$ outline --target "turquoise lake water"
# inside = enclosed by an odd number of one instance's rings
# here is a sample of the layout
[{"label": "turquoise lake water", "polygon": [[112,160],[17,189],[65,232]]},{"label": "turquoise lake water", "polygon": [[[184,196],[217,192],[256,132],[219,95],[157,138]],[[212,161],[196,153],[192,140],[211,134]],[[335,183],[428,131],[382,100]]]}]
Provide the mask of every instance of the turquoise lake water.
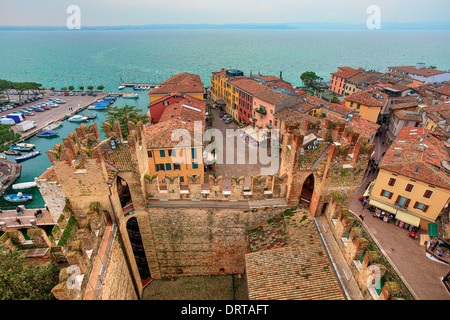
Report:
[{"label": "turquoise lake water", "polygon": [[[441,70],[450,70],[450,31],[412,31],[356,30],[352,31],[270,30],[176,30],[82,31],[0,31],[1,48],[0,53],[0,78],[15,81],[35,81],[49,87],[104,85],[106,90],[116,92],[119,82],[161,82],[180,71],[199,74],[205,86],[209,86],[211,73],[223,67],[240,69],[247,75],[252,72],[279,76],[283,71],[283,78],[295,86],[302,85],[299,76],[305,71],[314,71],[327,81],[338,66],[362,67],[383,72],[388,66],[411,65],[422,61]],[[22,162],[22,175],[15,183],[32,181],[51,166],[45,152],[79,125],[65,121],[59,132],[59,136],[51,139],[33,137],[29,139],[42,154],[35,158]],[[141,93],[138,100],[118,99],[114,105],[134,104],[146,113],[149,100],[146,91]],[[44,205],[37,188],[25,191],[34,195],[33,206]],[[102,111],[97,111],[98,117],[95,121],[100,124],[104,119]],[[0,208],[14,207],[0,199]],[[96,112],[85,110],[86,114]],[[132,88],[123,91],[132,92]]]}]

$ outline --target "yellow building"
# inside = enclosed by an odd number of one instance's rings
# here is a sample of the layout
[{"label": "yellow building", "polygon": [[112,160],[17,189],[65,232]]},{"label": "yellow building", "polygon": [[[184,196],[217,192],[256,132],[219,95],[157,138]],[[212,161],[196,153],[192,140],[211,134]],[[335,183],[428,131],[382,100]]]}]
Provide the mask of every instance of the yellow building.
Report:
[{"label": "yellow building", "polygon": [[444,208],[448,205],[450,197],[450,160],[443,142],[433,136],[429,135],[427,128],[404,127],[388,150],[379,166],[380,170],[376,179],[371,187],[369,204],[381,209],[388,213],[395,214],[396,219],[405,223],[428,230],[428,223],[433,223]]},{"label": "yellow building", "polygon": [[229,82],[230,79],[235,79],[248,78],[244,77],[242,72],[238,70],[230,70],[222,69],[218,72],[212,72],[211,81],[211,89],[212,97],[215,101],[222,100],[227,104],[224,111],[231,115],[234,119],[238,120],[239,96],[239,88]]},{"label": "yellow building", "polygon": [[186,95],[202,100],[204,100],[205,90],[199,75],[188,73],[180,73],[180,74],[173,76],[165,81],[158,87],[153,89],[149,92],[150,102],[151,103],[163,97],[174,93]]},{"label": "yellow building", "polygon": [[[166,183],[166,175],[174,176],[178,175],[180,179],[180,185],[188,185],[188,176],[197,176],[200,182],[204,183],[204,167],[202,154],[203,150],[201,139],[203,135],[202,131],[199,142],[194,140],[194,131],[192,125],[184,125],[174,120],[175,121],[166,121],[145,127],[145,133],[147,137],[147,147],[149,174],[150,176],[157,175],[159,183],[163,185]],[[178,141],[172,141],[171,136],[173,132],[178,129],[186,129],[189,135],[193,143],[186,146],[179,146]]]},{"label": "yellow building", "polygon": [[383,97],[379,96],[378,97],[374,94],[370,92],[359,92],[348,95],[345,99],[345,106],[354,110],[358,111],[361,117],[372,122],[376,123],[378,119],[379,114],[383,105]]}]

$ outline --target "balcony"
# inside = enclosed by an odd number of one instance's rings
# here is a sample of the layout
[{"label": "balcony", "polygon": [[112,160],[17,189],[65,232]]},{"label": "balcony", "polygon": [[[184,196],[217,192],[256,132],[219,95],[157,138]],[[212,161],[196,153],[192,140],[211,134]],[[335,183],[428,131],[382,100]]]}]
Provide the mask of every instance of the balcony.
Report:
[{"label": "balcony", "polygon": [[255,109],[255,112],[260,113],[262,115],[266,115],[267,113],[268,112],[264,109],[260,108],[259,109]]}]

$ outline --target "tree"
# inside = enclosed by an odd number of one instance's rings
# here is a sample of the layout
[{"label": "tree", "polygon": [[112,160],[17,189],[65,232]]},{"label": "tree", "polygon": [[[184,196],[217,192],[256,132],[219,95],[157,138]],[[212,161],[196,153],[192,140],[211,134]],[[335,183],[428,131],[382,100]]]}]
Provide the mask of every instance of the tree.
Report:
[{"label": "tree", "polygon": [[306,87],[310,87],[315,84],[315,82],[321,79],[319,76],[317,76],[315,72],[309,71],[305,71],[307,72],[302,73],[300,77],[301,80]]},{"label": "tree", "polygon": [[50,89],[51,91],[55,91],[55,87],[51,87]]},{"label": "tree", "polygon": [[136,124],[141,120],[144,124],[148,123],[149,119],[147,116],[134,106],[125,105],[124,107],[120,107],[116,106],[109,108],[105,114],[106,118],[106,121],[112,124],[118,121],[120,122],[121,130],[124,137],[127,137],[129,133],[127,125],[128,121],[130,121]]},{"label": "tree", "polygon": [[86,88],[90,91],[92,91],[94,88],[94,86],[91,85]]},{"label": "tree", "polygon": [[100,85],[96,88],[101,91],[104,89],[104,86],[102,85]]},{"label": "tree", "polygon": [[331,100],[332,103],[339,103],[339,100],[336,94],[334,93],[333,92],[333,96]]},{"label": "tree", "polygon": [[72,85],[68,87],[69,91],[73,91],[75,89],[74,86],[72,86]]},{"label": "tree", "polygon": [[18,250],[0,254],[0,299],[5,300],[51,300],[56,299],[51,292],[52,288],[59,283],[59,268],[54,261],[49,264],[44,266],[26,266],[27,258]]},{"label": "tree", "polygon": [[79,86],[80,91],[84,91],[84,86]]},{"label": "tree", "polygon": [[61,91],[67,91],[67,87],[63,87],[62,86]]},{"label": "tree", "polygon": [[9,93],[9,89],[12,89],[13,87],[13,83],[11,81],[0,79],[0,92],[6,92],[8,99],[8,103],[10,100]]}]

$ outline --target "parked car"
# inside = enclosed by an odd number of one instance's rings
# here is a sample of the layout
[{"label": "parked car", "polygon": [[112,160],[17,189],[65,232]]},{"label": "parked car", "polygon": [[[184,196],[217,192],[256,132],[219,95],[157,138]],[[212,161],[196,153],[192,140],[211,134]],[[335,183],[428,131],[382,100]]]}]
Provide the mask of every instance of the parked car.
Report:
[{"label": "parked car", "polygon": [[228,117],[226,121],[225,119],[225,123],[228,124],[233,122],[233,119],[229,118]]},{"label": "parked car", "polygon": [[51,91],[50,96],[54,96],[54,92],[52,92]]},{"label": "parked car", "polygon": [[58,92],[58,96],[62,96],[62,93],[60,92]]},{"label": "parked car", "polygon": [[86,94],[87,93],[83,92],[82,91],[81,96],[85,96]]},{"label": "parked car", "polygon": [[68,92],[64,92],[64,96],[69,96],[69,93]]}]

